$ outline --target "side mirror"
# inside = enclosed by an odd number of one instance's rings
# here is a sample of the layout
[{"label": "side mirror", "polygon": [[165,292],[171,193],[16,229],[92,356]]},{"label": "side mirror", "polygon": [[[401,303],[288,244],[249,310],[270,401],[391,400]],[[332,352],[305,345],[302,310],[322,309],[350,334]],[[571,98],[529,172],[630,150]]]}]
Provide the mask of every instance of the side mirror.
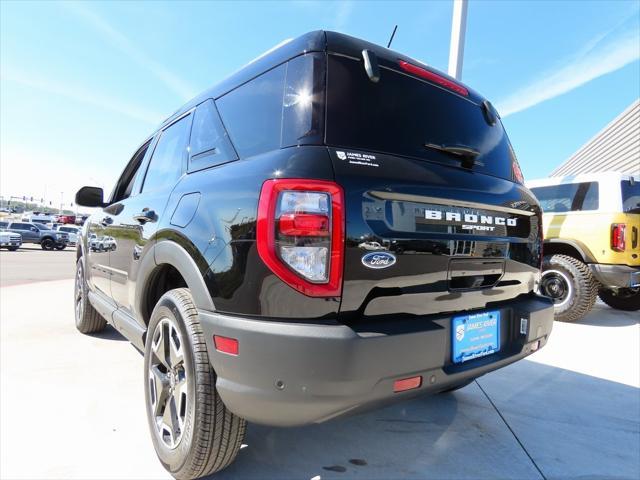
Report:
[{"label": "side mirror", "polygon": [[76,193],[75,200],[75,204],[86,207],[104,207],[105,205],[103,201],[103,189],[98,187],[84,186]]}]

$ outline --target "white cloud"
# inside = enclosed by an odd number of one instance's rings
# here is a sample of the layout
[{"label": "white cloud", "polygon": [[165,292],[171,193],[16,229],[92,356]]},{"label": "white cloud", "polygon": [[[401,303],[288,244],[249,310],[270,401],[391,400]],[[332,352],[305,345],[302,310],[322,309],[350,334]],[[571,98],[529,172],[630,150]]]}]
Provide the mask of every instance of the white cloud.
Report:
[{"label": "white cloud", "polygon": [[39,76],[26,73],[14,68],[3,68],[0,78],[4,81],[10,81],[25,86],[68,98],[77,101],[91,105],[110,111],[127,116],[134,119],[148,123],[152,125],[157,125],[167,116],[134,106],[129,102],[123,102],[111,97],[91,91],[77,85],[71,85],[67,82],[63,83],[50,80],[41,80]]},{"label": "white cloud", "polygon": [[346,26],[349,21],[354,8],[354,3],[351,1],[342,1],[337,4],[334,26],[335,30],[343,33]]},{"label": "white cloud", "polygon": [[112,46],[118,49],[140,65],[146,68],[167,86],[184,100],[185,102],[195,96],[195,90],[183,80],[144,53],[131,43],[128,38],[119,31],[113,27],[105,20],[80,2],[63,2],[61,5],[85,21],[94,28],[105,36]]},{"label": "white cloud", "polygon": [[639,59],[640,55],[640,34],[634,22],[634,27],[617,34],[609,32],[599,35],[577,54],[572,58],[562,63],[563,66],[545,73],[537,80],[516,91],[507,97],[496,103],[498,110],[503,117],[522,111],[573,90],[597,78],[615,71]]}]

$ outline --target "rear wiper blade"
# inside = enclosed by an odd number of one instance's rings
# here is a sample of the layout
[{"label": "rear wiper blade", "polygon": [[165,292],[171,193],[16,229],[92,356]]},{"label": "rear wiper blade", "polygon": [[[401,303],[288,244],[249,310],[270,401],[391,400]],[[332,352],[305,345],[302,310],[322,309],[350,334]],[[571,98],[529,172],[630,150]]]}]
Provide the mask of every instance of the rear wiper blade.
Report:
[{"label": "rear wiper blade", "polygon": [[484,166],[484,163],[476,160],[476,159],[480,154],[480,152],[470,147],[462,145],[441,145],[430,143],[426,143],[423,145],[427,148],[440,151],[460,160],[463,167],[467,168],[471,168],[476,165]]}]

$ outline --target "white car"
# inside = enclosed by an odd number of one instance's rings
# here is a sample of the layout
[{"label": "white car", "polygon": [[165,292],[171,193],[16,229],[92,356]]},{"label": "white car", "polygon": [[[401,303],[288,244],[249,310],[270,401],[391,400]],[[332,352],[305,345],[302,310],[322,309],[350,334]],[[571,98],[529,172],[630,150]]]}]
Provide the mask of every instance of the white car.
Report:
[{"label": "white car", "polygon": [[363,242],[358,245],[358,247],[366,250],[373,251],[381,250],[385,250],[385,246],[384,248],[379,242],[374,241],[371,241],[367,242]]},{"label": "white car", "polygon": [[59,231],[68,233],[69,237],[69,242],[67,242],[71,245],[75,245],[77,244],[78,236],[80,229],[79,227],[64,225],[60,225],[55,228]]},{"label": "white car", "polygon": [[19,233],[6,231],[0,231],[0,248],[6,248],[11,251],[15,251],[21,246],[22,242],[22,237]]}]

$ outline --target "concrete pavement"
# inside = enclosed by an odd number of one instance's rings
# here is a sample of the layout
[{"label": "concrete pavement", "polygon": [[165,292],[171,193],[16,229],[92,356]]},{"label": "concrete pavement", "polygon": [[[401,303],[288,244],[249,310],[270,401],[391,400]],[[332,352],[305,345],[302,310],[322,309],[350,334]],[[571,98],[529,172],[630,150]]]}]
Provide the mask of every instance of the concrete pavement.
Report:
[{"label": "concrete pavement", "polygon": [[[640,472],[640,382],[638,366],[640,355],[640,328],[637,313],[621,313],[600,305],[580,324],[556,324],[549,345],[528,359],[486,376],[457,393],[418,399],[361,415],[303,428],[279,429],[250,425],[245,443],[236,462],[215,479],[439,479],[638,478]],[[10,478],[170,478],[155,457],[147,427],[144,408],[142,356],[111,328],[98,335],[86,336],[76,332],[73,321],[72,280],[3,287],[0,291],[0,477]]]},{"label": "concrete pavement", "polygon": [[70,246],[63,250],[45,251],[37,244],[25,244],[16,251],[12,252],[5,249],[0,250],[0,287],[46,281],[74,278],[75,272],[75,246]]}]

